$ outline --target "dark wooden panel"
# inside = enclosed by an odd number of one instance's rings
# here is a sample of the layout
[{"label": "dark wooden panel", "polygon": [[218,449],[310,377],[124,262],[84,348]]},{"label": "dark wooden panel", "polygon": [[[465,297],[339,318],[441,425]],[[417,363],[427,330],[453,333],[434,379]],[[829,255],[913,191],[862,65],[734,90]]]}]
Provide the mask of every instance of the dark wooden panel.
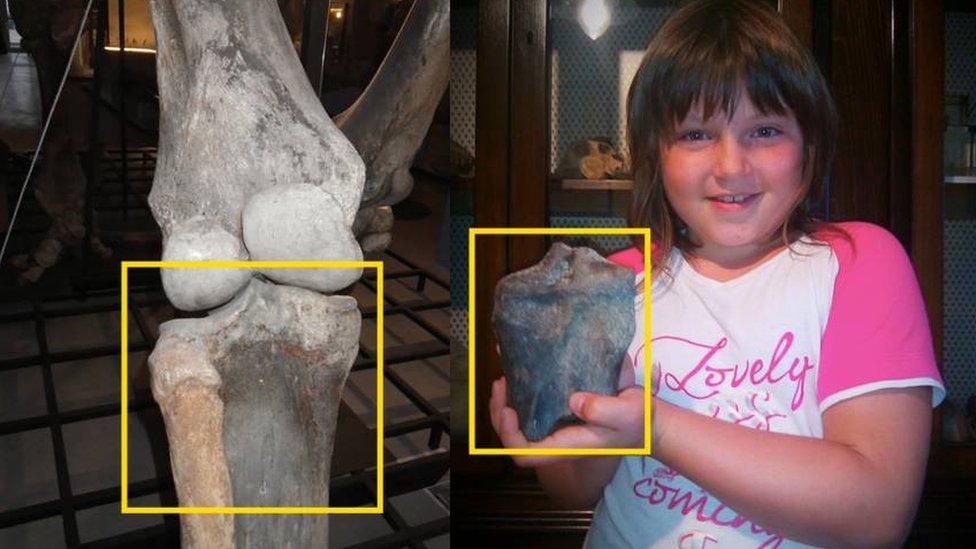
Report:
[{"label": "dark wooden panel", "polygon": [[948,11],[964,13],[976,13],[976,4],[971,0],[945,0],[944,9]]},{"label": "dark wooden panel", "polygon": [[912,204],[912,256],[921,287],[932,332],[937,361],[942,365],[943,297],[943,217],[942,131],[944,76],[944,17],[941,0],[912,0],[913,34],[914,38],[912,62],[913,79],[912,88],[914,107],[912,113],[912,177],[913,181]]},{"label": "dark wooden panel", "polygon": [[452,475],[452,542],[459,546],[488,547],[500,546],[546,548],[581,547],[592,519],[592,510],[568,510],[558,507],[540,487],[531,471],[517,469],[505,475],[492,479]]},{"label": "dark wooden panel", "polygon": [[[542,227],[547,225],[547,187],[549,171],[547,150],[549,121],[548,116],[549,106],[546,92],[548,85],[546,38],[547,0],[528,0],[518,2],[518,8],[512,13],[511,141],[510,171],[509,220],[511,227]],[[510,239],[509,267],[513,272],[538,262],[544,253],[545,241],[540,238],[516,237]]]},{"label": "dark wooden panel", "polygon": [[972,219],[976,210],[976,185],[968,184],[948,184],[944,186],[944,214],[946,219]]},{"label": "dark wooden panel", "polygon": [[858,2],[832,2],[831,31],[832,35],[829,79],[841,119],[836,160],[831,184],[830,199],[831,218],[835,220],[854,219],[888,225],[890,208],[889,173],[890,166],[889,155],[891,128],[891,0],[865,0]]},{"label": "dark wooden panel", "polygon": [[912,222],[912,156],[910,152],[912,147],[912,102],[910,48],[910,35],[911,21],[910,6],[911,0],[893,0],[892,5],[891,20],[894,28],[892,48],[891,81],[891,116],[889,157],[890,161],[889,174],[890,187],[889,220],[888,227],[910,252],[912,244],[911,230]]},{"label": "dark wooden panel", "polygon": [[475,222],[477,226],[506,226],[508,222],[508,178],[509,122],[508,99],[509,66],[507,53],[509,46],[509,15],[508,2],[481,2],[479,6],[476,69],[477,73],[476,92],[476,123]]},{"label": "dark wooden panel", "polygon": [[778,5],[778,10],[782,15],[790,28],[793,32],[807,48],[813,48],[813,11],[812,0],[779,0]]},{"label": "dark wooden panel", "polygon": [[[474,198],[475,225],[479,227],[508,227],[509,109],[509,32],[510,10],[508,1],[492,1],[478,3],[477,70],[476,97],[476,164]],[[490,381],[500,375],[500,366],[497,354],[493,350],[496,344],[490,325],[490,314],[494,287],[498,279],[506,273],[508,261],[504,238],[486,236],[479,238],[477,261],[476,315],[468,321],[476,323],[476,339],[468,343],[475,346],[477,364],[475,397],[477,410],[487,411]],[[487,414],[478,413],[475,427],[480,446],[496,439]],[[466,460],[473,467],[484,467],[493,460]]]},{"label": "dark wooden panel", "polygon": [[971,477],[967,479],[953,478],[947,479],[930,476],[926,480],[919,507],[911,534],[906,543],[905,547],[966,547],[972,545],[971,541],[976,532],[976,485]]}]

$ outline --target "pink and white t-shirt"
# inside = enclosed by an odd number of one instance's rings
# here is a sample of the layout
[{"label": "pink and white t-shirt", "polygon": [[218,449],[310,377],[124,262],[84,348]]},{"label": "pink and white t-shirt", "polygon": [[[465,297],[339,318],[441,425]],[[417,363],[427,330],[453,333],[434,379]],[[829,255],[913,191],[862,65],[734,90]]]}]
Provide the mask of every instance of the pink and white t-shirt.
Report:
[{"label": "pink and white t-shirt", "polygon": [[[914,271],[900,243],[884,229],[867,223],[840,223],[854,244],[827,230],[812,237],[828,246],[814,244],[807,236],[753,270],[730,281],[720,282],[702,276],[687,264],[678,250],[672,251],[671,278],[663,274],[652,284],[652,376],[657,380],[657,397],[705,415],[757,429],[823,438],[822,412],[837,402],[880,389],[930,385],[935,406],[946,396],[936,365],[926,315]],[[744,518],[677,472],[651,457],[626,456],[604,492],[587,539],[586,547],[804,547]],[[637,380],[642,380],[645,346],[642,317],[643,295],[637,296],[635,304],[637,330],[627,356],[636,367]],[[609,258],[636,269],[638,284],[643,280],[641,254],[632,249]]]}]

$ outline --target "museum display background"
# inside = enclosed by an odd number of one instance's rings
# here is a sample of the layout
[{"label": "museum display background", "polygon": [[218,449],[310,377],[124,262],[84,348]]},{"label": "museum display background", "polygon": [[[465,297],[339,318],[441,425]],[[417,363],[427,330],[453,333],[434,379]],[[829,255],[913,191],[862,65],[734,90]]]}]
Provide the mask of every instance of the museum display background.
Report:
[{"label": "museum display background", "polygon": [[[812,49],[832,89],[844,124],[822,214],[834,220],[861,219],[884,225],[896,235],[910,253],[920,281],[942,371],[956,400],[966,397],[974,370],[959,342],[972,340],[972,279],[959,277],[973,254],[958,229],[973,213],[972,185],[943,184],[943,95],[967,93],[964,58],[973,8],[963,1],[828,2],[816,0],[784,0],[774,3],[796,33]],[[528,2],[456,2],[455,20],[462,19],[467,34],[454,42],[465,46],[454,53],[476,77],[475,94],[464,101],[475,110],[454,120],[453,135],[474,135],[475,177],[461,180],[471,200],[455,202],[466,223],[476,226],[534,227],[561,224],[561,217],[571,217],[573,226],[621,222],[629,202],[627,184],[618,180],[570,181],[554,176],[568,144],[579,138],[608,137],[619,146],[620,74],[626,72],[628,50],[635,48],[628,37],[639,26],[647,27],[675,1],[629,1],[621,11],[643,11],[644,17],[623,16],[593,41],[565,14],[572,11],[572,2],[537,0]],[[543,547],[580,542],[588,526],[589,511],[555,509],[527,471],[516,470],[507,459],[453,457],[454,539],[477,537],[499,543],[526,540]],[[975,491],[974,444],[942,441],[940,407],[936,419],[925,494],[910,544],[947,544],[971,534],[971,495]],[[546,241],[531,242],[499,239],[478,249],[477,318],[461,320],[477,323],[475,353],[478,361],[475,400],[486,407],[489,383],[500,374],[489,324],[491,289],[500,276],[537,262],[546,248]],[[479,443],[494,436],[486,418],[478,417],[476,426]],[[464,451],[463,441],[457,441],[453,453]],[[508,56],[485,54],[505,50]]]},{"label": "museum display background", "polygon": [[[107,262],[71,251],[35,285],[17,285],[17,273],[3,261],[0,274],[0,482],[0,546],[73,546],[88,543],[170,546],[179,536],[176,516],[123,516],[118,514],[118,339],[118,259],[159,259],[159,234],[145,204],[155,164],[154,63],[152,52],[119,52],[108,50],[103,58],[97,140],[92,138],[94,73],[70,78],[62,105],[76,126],[83,167],[91,149],[100,159],[92,200],[97,225],[116,254]],[[376,257],[386,262],[386,370],[385,391],[387,479],[384,515],[331,517],[330,541],[332,548],[399,538],[430,547],[449,546],[448,407],[448,276],[436,253],[446,212],[448,110],[442,100],[424,148],[418,153],[414,192],[393,210],[395,236],[388,252]],[[157,273],[145,272],[130,281],[130,358],[132,505],[175,505],[159,414],[147,389],[146,355],[156,336],[158,323],[177,314],[164,302]],[[340,409],[340,443],[333,460],[332,504],[368,504],[376,498],[369,488],[375,476],[362,457],[375,464],[375,283],[369,276],[346,292],[356,298],[365,319],[357,358]],[[348,22],[326,47],[322,98],[332,115],[346,108],[368,82],[405,13],[401,2],[363,0],[334,3]],[[36,76],[29,55],[16,50],[0,59],[0,136],[12,149],[0,159],[4,194],[12,210],[40,129]],[[29,252],[50,223],[29,195],[11,235],[14,254]],[[98,3],[109,17],[117,12],[118,1]],[[139,33],[130,30],[124,43],[145,46],[132,42]]]}]

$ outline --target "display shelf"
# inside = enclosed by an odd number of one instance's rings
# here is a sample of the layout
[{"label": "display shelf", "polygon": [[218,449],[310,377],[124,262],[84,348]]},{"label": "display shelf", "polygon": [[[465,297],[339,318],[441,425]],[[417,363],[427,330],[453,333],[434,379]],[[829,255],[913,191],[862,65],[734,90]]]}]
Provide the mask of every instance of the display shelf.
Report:
[{"label": "display shelf", "polygon": [[551,215],[572,215],[618,217],[625,217],[632,201],[632,180],[598,180],[550,178],[549,183],[548,210]]},{"label": "display shelf", "polygon": [[556,182],[560,190],[569,191],[633,191],[633,179],[578,179],[554,178],[550,181]]},{"label": "display shelf", "polygon": [[944,182],[947,184],[976,184],[976,168],[966,169],[946,170],[944,177]]}]

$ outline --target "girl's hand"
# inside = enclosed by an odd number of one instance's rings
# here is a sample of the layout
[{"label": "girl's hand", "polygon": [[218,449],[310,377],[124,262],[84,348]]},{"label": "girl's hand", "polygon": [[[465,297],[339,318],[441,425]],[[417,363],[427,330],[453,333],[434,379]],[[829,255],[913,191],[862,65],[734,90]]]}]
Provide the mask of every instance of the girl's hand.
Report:
[{"label": "girl's hand", "polygon": [[[634,448],[643,446],[644,441],[643,422],[643,388],[632,386],[625,389],[615,396],[584,392],[573,393],[570,398],[570,409],[586,423],[579,425],[572,425],[561,428],[538,442],[529,442],[520,430],[516,411],[507,405],[507,389],[504,376],[493,383],[490,404],[492,425],[506,447],[513,448]],[[582,456],[544,455],[512,456],[516,464],[523,467],[535,467],[577,458]],[[630,383],[633,383],[633,369],[624,367],[630,371]],[[626,378],[622,375],[621,383],[626,383]]]}]

